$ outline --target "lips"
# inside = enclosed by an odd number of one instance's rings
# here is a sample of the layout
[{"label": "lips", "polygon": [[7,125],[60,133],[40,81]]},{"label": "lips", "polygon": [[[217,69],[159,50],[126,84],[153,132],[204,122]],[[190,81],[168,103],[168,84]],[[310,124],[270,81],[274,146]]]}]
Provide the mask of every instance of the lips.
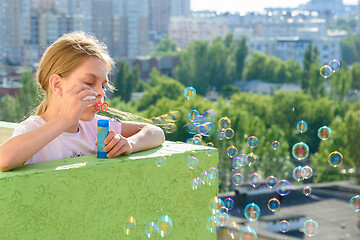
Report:
[{"label": "lips", "polygon": [[101,110],[101,102],[96,102],[98,103],[94,104],[94,107],[97,112]]}]

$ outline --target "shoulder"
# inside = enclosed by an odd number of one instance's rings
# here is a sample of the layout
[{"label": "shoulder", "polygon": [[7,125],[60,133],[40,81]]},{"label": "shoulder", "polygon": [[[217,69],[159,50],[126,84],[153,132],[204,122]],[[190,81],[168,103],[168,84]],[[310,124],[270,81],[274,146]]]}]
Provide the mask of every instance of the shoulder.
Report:
[{"label": "shoulder", "polygon": [[12,137],[28,132],[33,130],[41,126],[47,122],[40,116],[36,115],[35,116],[31,116],[25,120],[19,123],[17,127],[15,129],[12,135]]}]

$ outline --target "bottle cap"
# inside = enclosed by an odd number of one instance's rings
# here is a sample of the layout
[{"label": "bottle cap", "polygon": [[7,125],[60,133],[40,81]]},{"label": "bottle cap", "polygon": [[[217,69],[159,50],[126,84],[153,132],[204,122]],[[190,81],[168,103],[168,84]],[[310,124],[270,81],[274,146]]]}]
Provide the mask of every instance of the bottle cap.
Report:
[{"label": "bottle cap", "polygon": [[108,127],[109,125],[109,120],[107,119],[100,119],[102,120],[98,120],[97,125],[99,127]]}]

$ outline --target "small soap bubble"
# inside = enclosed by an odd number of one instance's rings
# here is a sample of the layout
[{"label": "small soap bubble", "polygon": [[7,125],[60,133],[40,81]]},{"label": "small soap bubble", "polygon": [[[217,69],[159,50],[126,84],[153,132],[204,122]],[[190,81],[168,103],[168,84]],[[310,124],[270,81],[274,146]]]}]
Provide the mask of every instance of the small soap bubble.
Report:
[{"label": "small soap bubble", "polygon": [[233,146],[228,147],[227,150],[227,155],[232,158],[234,158],[238,153],[238,151],[236,147],[232,145]]},{"label": "small soap bubble", "polygon": [[201,184],[201,182],[200,177],[197,177],[193,179],[191,183],[191,188],[192,190],[196,190],[196,189],[200,188]]},{"label": "small soap bubble", "polygon": [[208,230],[212,233],[216,233],[216,227],[220,225],[220,220],[214,216],[212,216],[208,218],[207,227]]},{"label": "small soap bubble", "polygon": [[335,152],[330,153],[328,157],[328,161],[331,166],[336,167],[340,166],[341,165],[343,161],[343,157],[341,153],[337,151],[333,151]]},{"label": "small soap bubble", "polygon": [[278,199],[274,198],[273,198],[269,200],[268,203],[268,207],[270,211],[274,212],[278,210],[279,210],[280,206],[280,201]]},{"label": "small soap bubble", "polygon": [[332,132],[330,128],[326,126],[322,126],[324,127],[320,127],[318,130],[318,137],[322,140],[326,140],[330,138],[331,136],[331,132]]},{"label": "small soap bubble", "polygon": [[188,167],[191,169],[196,169],[198,167],[199,163],[198,159],[192,156],[190,156],[189,158],[188,156],[187,163]]},{"label": "small soap bubble", "polygon": [[360,212],[360,195],[357,195],[353,197],[349,200],[350,204],[350,207],[356,212]]},{"label": "small soap bubble", "polygon": [[165,165],[166,159],[164,156],[160,156],[155,159],[155,164],[159,167],[163,167]]},{"label": "small soap bubble", "polygon": [[225,212],[221,213],[219,216],[220,226],[224,226],[228,224],[229,220],[229,214]]},{"label": "small soap bubble", "polygon": [[341,65],[339,61],[335,59],[331,60],[328,64],[328,65],[331,69],[333,73],[338,71],[340,69],[340,65]]},{"label": "small soap bubble", "polygon": [[124,225],[125,233],[128,236],[133,233],[134,230],[136,226],[136,221],[134,217],[132,216],[130,216],[126,221]]},{"label": "small soap bubble", "polygon": [[233,181],[234,185],[238,186],[242,184],[243,184],[244,180],[244,178],[242,174],[240,173],[235,173],[232,178],[232,183]]},{"label": "small soap bubble", "polygon": [[207,171],[203,171],[200,175],[200,179],[202,184],[205,185],[207,183],[208,175]]},{"label": "small soap bubble", "polygon": [[166,133],[172,133],[176,132],[177,128],[176,124],[172,123],[167,123],[166,125],[165,123],[164,130]]},{"label": "small soap bubble", "polygon": [[231,121],[228,117],[224,117],[220,119],[218,123],[218,124],[220,128],[221,129],[225,129],[223,130],[230,128],[231,122]]},{"label": "small soap bubble", "polygon": [[245,165],[243,160],[242,158],[238,156],[239,157],[235,157],[232,162],[232,164],[233,168],[238,169],[244,166]]},{"label": "small soap bubble", "polygon": [[205,122],[207,123],[202,124],[206,126],[207,130],[208,131],[204,134],[201,135],[205,136],[210,136],[214,135],[215,131],[215,127],[213,123],[211,122]]},{"label": "small soap bubble", "polygon": [[196,92],[195,88],[194,88],[191,86],[187,87],[184,90],[184,96],[187,100],[191,100],[191,99],[195,98],[196,94]]},{"label": "small soap bubble", "polygon": [[146,225],[145,230],[145,235],[149,238],[151,238],[155,236],[159,231],[158,227],[154,222],[150,222]]},{"label": "small soap bubble", "polygon": [[252,152],[253,153],[249,153],[247,156],[249,166],[253,165],[256,161],[257,158],[255,154]]},{"label": "small soap bubble", "polygon": [[247,139],[247,143],[250,148],[255,148],[258,144],[258,140],[255,136],[251,136]]},{"label": "small soap bubble", "polygon": [[207,177],[206,182],[207,185],[212,186],[214,184],[216,177],[213,175],[208,173]]},{"label": "small soap bubble", "polygon": [[301,175],[304,179],[308,179],[312,177],[313,171],[313,169],[309,166],[306,166],[302,167],[301,171]]},{"label": "small soap bubble", "polygon": [[231,210],[233,208],[234,204],[234,202],[232,198],[227,198],[224,200],[225,206],[228,210]]},{"label": "small soap bubble", "polygon": [[259,220],[258,219],[260,215],[260,207],[256,204],[254,203],[250,203],[245,207],[244,211],[244,215],[248,220],[253,221]]},{"label": "small soap bubble", "polygon": [[188,138],[186,141],[187,144],[198,145],[200,144],[200,140],[196,138]]},{"label": "small soap bubble", "polygon": [[298,181],[298,182],[303,180],[302,173],[301,175],[302,167],[300,166],[298,166],[294,168],[293,171],[293,176],[294,180]]},{"label": "small soap bubble", "polygon": [[288,195],[291,191],[291,185],[289,181],[288,183],[288,181],[284,179],[279,181],[278,182],[276,186],[276,190],[279,195],[283,196]]},{"label": "small soap bubble", "polygon": [[211,122],[213,123],[215,121],[216,115],[215,111],[212,109],[210,109],[206,111],[202,114],[204,118],[205,118],[207,122]]},{"label": "small soap bubble", "polygon": [[277,141],[273,141],[271,145],[274,151],[275,149],[275,151],[280,147],[280,143]]},{"label": "small soap bubble", "polygon": [[200,125],[199,123],[189,123],[184,126],[189,134],[196,134],[198,131],[198,129]]},{"label": "small soap bubble", "polygon": [[247,165],[248,163],[248,156],[245,154],[240,154],[236,157],[238,157],[242,159],[243,166]]},{"label": "small soap bubble", "polygon": [[173,225],[172,221],[170,217],[166,215],[167,216],[163,216],[158,219],[157,224],[160,234],[161,237],[165,237],[169,235],[172,231],[173,227]]},{"label": "small soap bubble", "polygon": [[214,213],[216,211],[214,210],[219,210],[223,207],[225,207],[225,203],[224,202],[221,198],[216,197],[212,199],[211,206],[211,211],[212,209]]},{"label": "small soap bubble", "polygon": [[305,186],[303,189],[303,194],[306,196],[310,195],[312,191],[312,188],[309,186]]},{"label": "small soap bubble", "polygon": [[219,132],[217,136],[219,140],[222,140],[226,138],[225,133],[223,132]]},{"label": "small soap bubble", "polygon": [[228,128],[223,132],[225,133],[225,137],[228,139],[230,139],[234,137],[234,130],[232,128]]},{"label": "small soap bubble", "polygon": [[197,117],[196,115],[195,122],[202,124],[206,123],[206,119],[201,115],[198,115]]},{"label": "small soap bubble", "polygon": [[332,70],[330,66],[326,65],[325,65],[321,67],[320,70],[320,75],[325,78],[331,77],[329,76],[332,74]]},{"label": "small soap bubble", "polygon": [[302,120],[298,122],[297,125],[297,130],[301,133],[303,133],[307,131],[308,125],[304,120]]},{"label": "small soap bubble", "polygon": [[279,225],[279,230],[283,233],[285,233],[289,231],[290,224],[289,223],[287,220],[282,220]]},{"label": "small soap bubble", "polygon": [[206,153],[209,157],[210,156],[215,152],[214,145],[212,142],[210,142],[206,144],[207,147],[211,147],[208,149],[206,149]]},{"label": "small soap bubble", "polygon": [[170,109],[169,113],[166,114],[170,117],[171,117],[172,120],[175,121],[179,120],[180,116],[180,112],[178,111],[171,111]]},{"label": "small soap bubble", "polygon": [[211,175],[215,176],[216,178],[218,175],[218,169],[214,168],[216,167],[212,167],[208,169],[208,174]]},{"label": "small soap bubble", "polygon": [[305,159],[309,154],[309,148],[307,144],[302,142],[298,142],[300,143],[296,143],[292,148],[292,154],[294,157],[295,158],[300,161],[301,160]]},{"label": "small soap bubble", "polygon": [[209,131],[208,125],[204,124],[200,124],[198,128],[198,133],[205,136],[208,132],[208,129]]},{"label": "small soap bubble", "polygon": [[255,240],[257,239],[257,235],[254,229],[248,226],[244,227],[243,227],[240,232],[240,240]]},{"label": "small soap bubble", "polygon": [[255,172],[255,173],[250,174],[249,179],[249,184],[255,188],[256,187],[260,186],[261,182],[261,176],[259,174]]},{"label": "small soap bubble", "polygon": [[318,230],[318,224],[315,220],[309,219],[310,220],[306,220],[303,225],[303,231],[306,235],[310,237],[316,235]]},{"label": "small soap bubble", "polygon": [[275,177],[271,175],[272,176],[267,177],[266,181],[266,185],[270,188],[272,188],[276,185],[277,181],[276,177]]},{"label": "small soap bubble", "polygon": [[188,114],[188,119],[192,122],[196,122],[197,117],[200,115],[198,111],[195,109],[191,110],[190,110]]}]

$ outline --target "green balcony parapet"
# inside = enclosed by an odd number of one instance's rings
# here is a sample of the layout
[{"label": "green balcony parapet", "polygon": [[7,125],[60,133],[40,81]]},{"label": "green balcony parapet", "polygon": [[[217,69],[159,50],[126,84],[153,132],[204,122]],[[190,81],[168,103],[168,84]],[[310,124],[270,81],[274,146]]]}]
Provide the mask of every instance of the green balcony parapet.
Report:
[{"label": "green balcony parapet", "polygon": [[[216,239],[216,233],[211,233],[207,228],[208,218],[212,215],[211,204],[213,200],[218,194],[218,176],[212,183],[203,185],[194,191],[191,187],[192,180],[211,167],[217,167],[219,159],[217,150],[209,156],[208,147],[191,145],[183,143],[166,141],[162,146],[150,150],[110,159],[99,159],[94,155],[24,165],[7,172],[0,172],[0,239],[80,239],[149,239],[145,234],[145,228],[148,223],[153,221],[157,224],[159,218],[166,215],[172,219],[173,225],[171,233],[163,238],[158,234],[152,239],[176,239],[183,240],[187,239],[206,240]],[[0,143],[9,137],[16,124],[0,122]],[[187,165],[188,156],[195,156],[199,161],[199,166],[195,169],[190,169]],[[136,226],[126,235],[125,227],[127,219],[132,216],[136,221]],[[162,156],[166,158],[165,164],[160,167],[155,164],[155,159]]]}]

